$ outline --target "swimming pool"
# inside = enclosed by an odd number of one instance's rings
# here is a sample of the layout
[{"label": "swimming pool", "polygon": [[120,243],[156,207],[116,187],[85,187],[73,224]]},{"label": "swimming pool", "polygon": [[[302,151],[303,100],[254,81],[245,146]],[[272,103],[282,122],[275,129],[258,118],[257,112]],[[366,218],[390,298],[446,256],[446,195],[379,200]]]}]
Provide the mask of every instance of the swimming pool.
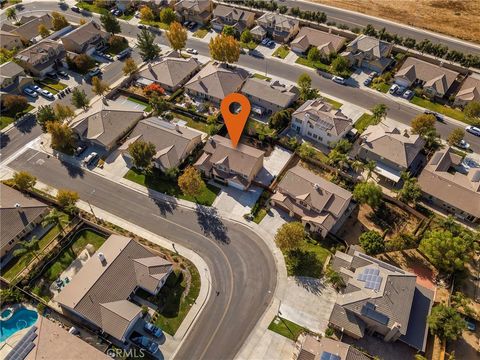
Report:
[{"label": "swimming pool", "polygon": [[38,312],[21,307],[16,309],[13,314],[9,319],[4,321],[0,321],[0,342],[4,341],[18,331],[32,326],[37,321],[38,317]]}]

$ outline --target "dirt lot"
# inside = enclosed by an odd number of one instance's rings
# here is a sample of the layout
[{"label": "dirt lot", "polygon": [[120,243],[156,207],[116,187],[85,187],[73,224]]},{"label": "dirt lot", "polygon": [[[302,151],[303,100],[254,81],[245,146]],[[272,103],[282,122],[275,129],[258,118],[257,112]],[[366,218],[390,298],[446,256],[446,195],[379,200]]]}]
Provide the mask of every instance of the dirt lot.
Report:
[{"label": "dirt lot", "polygon": [[[480,16],[480,1],[456,0],[408,0],[396,1],[374,0],[308,0],[315,2],[346,9],[379,17],[445,34],[459,38],[480,43],[480,26],[478,26],[478,20]],[[471,24],[466,32],[466,24]]]}]

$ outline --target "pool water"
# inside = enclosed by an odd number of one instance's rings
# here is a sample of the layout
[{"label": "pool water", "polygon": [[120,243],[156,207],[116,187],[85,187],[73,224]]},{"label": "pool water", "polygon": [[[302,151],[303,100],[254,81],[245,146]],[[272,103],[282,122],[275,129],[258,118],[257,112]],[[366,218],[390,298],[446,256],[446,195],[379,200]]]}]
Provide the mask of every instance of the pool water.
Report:
[{"label": "pool water", "polygon": [[10,316],[12,312],[12,310],[11,309],[8,309],[4,310],[2,313],[1,311],[0,317],[2,318],[6,318]]},{"label": "pool water", "polygon": [[37,321],[38,317],[38,313],[36,311],[30,310],[22,307],[14,311],[13,315],[9,319],[4,321],[0,321],[0,342],[4,341],[17,332],[21,330],[32,326]]}]

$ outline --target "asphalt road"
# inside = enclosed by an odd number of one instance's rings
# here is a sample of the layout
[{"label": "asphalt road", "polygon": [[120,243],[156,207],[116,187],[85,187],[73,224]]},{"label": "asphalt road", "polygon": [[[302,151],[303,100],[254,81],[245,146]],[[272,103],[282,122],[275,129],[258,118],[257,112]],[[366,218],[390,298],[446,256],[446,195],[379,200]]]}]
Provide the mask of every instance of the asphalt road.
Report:
[{"label": "asphalt road", "polygon": [[205,260],[211,273],[212,281],[212,293],[206,305],[175,359],[207,359],[211,360],[232,359],[238,351],[271,301],[276,284],[276,268],[273,256],[263,241],[255,234],[243,225],[219,219],[212,208],[194,211],[155,201],[147,196],[117,184],[95,174],[60,161],[43,153],[30,149],[13,161],[10,165],[14,170],[26,170],[43,182],[57,188],[70,188],[78,192],[81,198],[102,209],[193,250]]}]

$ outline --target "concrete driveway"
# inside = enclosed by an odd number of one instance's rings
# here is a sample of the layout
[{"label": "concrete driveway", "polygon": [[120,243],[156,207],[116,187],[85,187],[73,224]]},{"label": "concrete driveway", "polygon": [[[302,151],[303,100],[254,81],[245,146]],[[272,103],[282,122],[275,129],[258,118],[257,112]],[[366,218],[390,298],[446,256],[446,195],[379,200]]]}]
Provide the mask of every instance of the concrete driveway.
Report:
[{"label": "concrete driveway", "polygon": [[274,178],[279,175],[281,171],[293,155],[291,151],[276,146],[270,154],[270,156],[264,158],[264,165],[262,169],[258,174],[255,180],[265,185],[270,185]]},{"label": "concrete driveway", "polygon": [[213,185],[221,188],[221,189],[212,206],[218,209],[218,210],[239,215],[250,213],[251,209],[262,193],[262,189],[258,187],[252,186],[246,191],[244,191],[227,186],[223,186],[217,183],[212,182]]},{"label": "concrete driveway", "polygon": [[290,217],[287,213],[281,210],[272,207],[264,218],[260,223],[260,226],[266,231],[273,237],[281,226],[287,222],[294,221],[294,218]]}]

